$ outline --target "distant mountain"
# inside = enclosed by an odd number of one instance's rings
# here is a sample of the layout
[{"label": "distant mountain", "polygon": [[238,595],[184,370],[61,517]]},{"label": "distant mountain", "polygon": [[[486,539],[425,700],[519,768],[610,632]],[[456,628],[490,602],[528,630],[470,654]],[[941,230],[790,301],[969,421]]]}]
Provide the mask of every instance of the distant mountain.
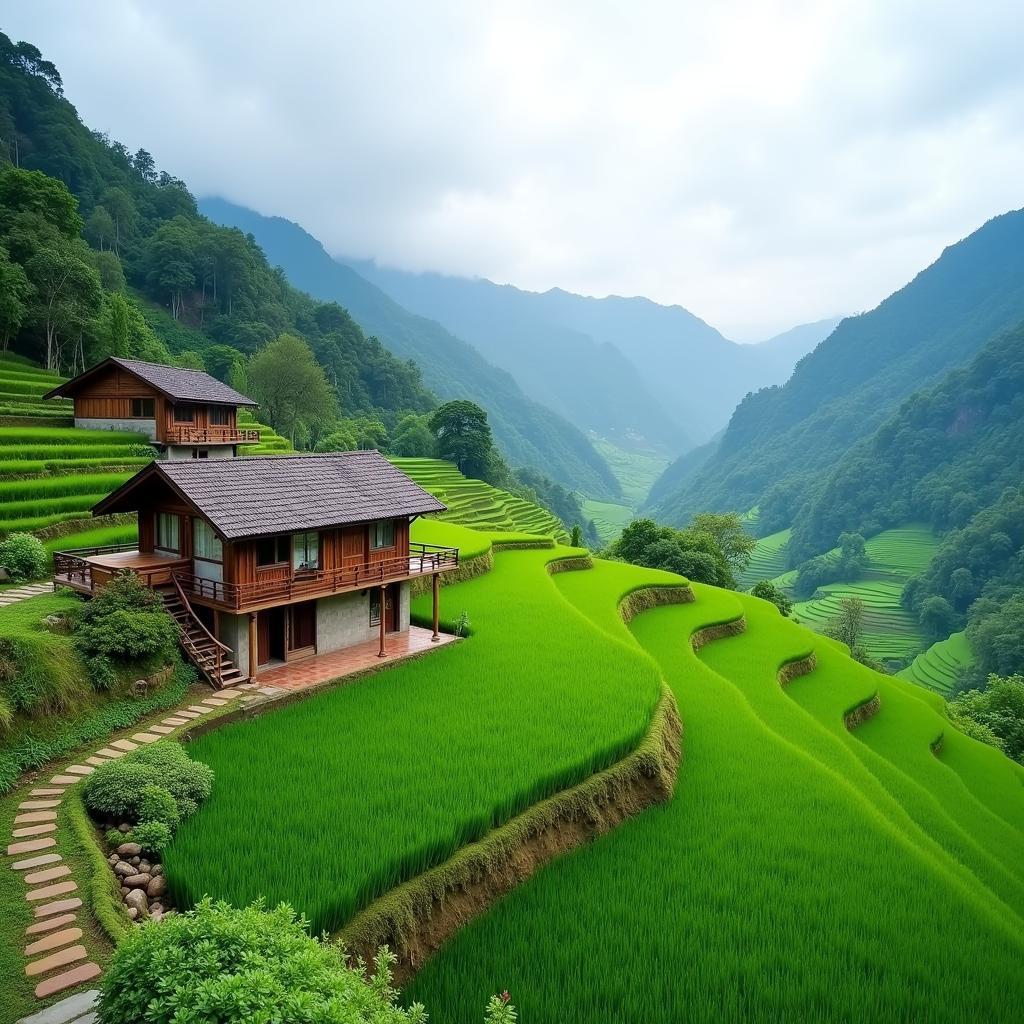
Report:
[{"label": "distant mountain", "polygon": [[619,348],[550,316],[539,296],[485,280],[453,277],[432,273],[405,273],[365,261],[349,261],[353,268],[406,308],[439,322],[454,334],[470,342],[490,361],[511,373],[527,394],[560,412],[580,429],[605,437],[624,447],[643,441],[673,455],[693,446],[677,418],[668,414],[632,362]]},{"label": "distant mountain", "polygon": [[774,357],[785,363],[791,362],[793,366],[805,355],[813,351],[840,323],[842,318],[835,317],[797,326],[757,344],[757,348],[763,352],[771,352]]},{"label": "distant mountain", "polygon": [[511,375],[488,362],[472,345],[457,337],[436,322],[408,311],[352,268],[333,259],[315,238],[297,225],[280,217],[267,217],[219,198],[206,198],[198,203],[201,211],[214,222],[232,226],[252,234],[271,262],[282,267],[293,284],[319,299],[335,301],[344,306],[359,325],[398,356],[416,361],[428,386],[444,399],[469,398],[486,409],[498,445],[513,465],[533,466],[567,487],[597,498],[619,498],[620,487],[607,465],[580,430],[552,410],[526,396]]},{"label": "distant mountain", "polygon": [[411,273],[358,261],[355,268],[405,307],[432,318],[473,343],[489,359],[512,372],[529,395],[549,402],[582,428],[620,438],[629,431],[677,453],[704,442],[726,425],[734,407],[749,390],[786,380],[798,358],[829,333],[825,325],[795,329],[793,337],[758,345],[737,345],[681,306],[663,306],[644,298],[591,298],[556,289],[538,294],[480,279],[457,278],[433,273]]},{"label": "distant mountain", "polygon": [[801,360],[787,383],[750,395],[738,406],[715,453],[696,474],[686,476],[677,488],[663,489],[654,511],[668,522],[682,523],[699,510],[761,508],[760,529],[767,533],[789,525],[819,495],[832,468],[853,444],[875,432],[909,394],[940,379],[943,374],[968,362],[991,337],[1024,319],[1024,210],[995,217],[969,237],[946,249],[937,261],[871,312],[845,319],[814,351]]}]

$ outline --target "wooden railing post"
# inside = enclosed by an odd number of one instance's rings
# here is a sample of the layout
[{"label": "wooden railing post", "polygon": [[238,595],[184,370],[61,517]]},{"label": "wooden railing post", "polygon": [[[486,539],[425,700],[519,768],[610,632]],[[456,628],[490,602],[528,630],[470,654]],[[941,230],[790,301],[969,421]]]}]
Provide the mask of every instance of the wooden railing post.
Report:
[{"label": "wooden railing post", "polygon": [[380,599],[379,610],[380,614],[379,635],[379,639],[380,643],[378,657],[383,658],[386,654],[385,645],[386,599],[386,586],[380,585]]},{"label": "wooden railing post", "polygon": [[432,642],[438,642],[440,638],[439,631],[439,575],[436,571],[432,577],[432,615],[433,629]]}]

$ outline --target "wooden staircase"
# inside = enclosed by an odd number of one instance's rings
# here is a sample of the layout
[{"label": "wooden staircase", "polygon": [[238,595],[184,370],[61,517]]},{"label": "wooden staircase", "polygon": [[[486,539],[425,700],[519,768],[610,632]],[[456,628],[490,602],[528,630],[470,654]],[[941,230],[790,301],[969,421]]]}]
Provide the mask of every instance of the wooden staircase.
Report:
[{"label": "wooden staircase", "polygon": [[216,690],[247,681],[247,675],[236,666],[231,657],[231,649],[216,639],[197,616],[179,583],[175,580],[173,586],[159,590],[165,609],[174,619],[178,627],[180,643],[189,659]]}]

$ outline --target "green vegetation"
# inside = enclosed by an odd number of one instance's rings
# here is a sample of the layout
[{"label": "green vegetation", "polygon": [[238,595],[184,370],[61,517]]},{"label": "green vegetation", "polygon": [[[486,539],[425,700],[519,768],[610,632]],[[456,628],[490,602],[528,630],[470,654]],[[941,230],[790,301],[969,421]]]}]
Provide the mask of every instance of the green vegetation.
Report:
[{"label": "green vegetation", "polygon": [[[774,606],[695,584],[696,603],[657,608],[635,620],[630,629],[676,693],[686,728],[686,758],[675,799],[547,868],[457,935],[418,975],[407,995],[444,1009],[446,1021],[471,1021],[473,1007],[499,976],[515,995],[525,1020],[563,1024],[605,1018],[666,1022],[687,1019],[911,1019],[958,1022],[979,1015],[994,1020],[1013,1020],[1024,986],[1020,971],[1024,875],[1018,858],[1024,813],[1020,771],[998,753],[957,734],[919,690],[854,664],[831,643],[781,618]],[[609,634],[624,638],[615,603],[634,567],[599,562],[593,571],[556,576],[556,586]],[[685,639],[696,631],[740,618],[746,617],[746,632],[707,645],[695,656]],[[843,725],[843,714],[880,693],[881,711],[851,734]],[[814,650],[818,668],[780,688],[777,671]],[[737,986],[736,977],[752,970],[757,984]],[[957,920],[957,941],[948,941],[950,920]],[[945,733],[940,758],[929,746]]]},{"label": "green vegetation", "polygon": [[421,486],[448,506],[448,511],[439,516],[442,521],[461,524],[485,531],[504,531],[546,536],[561,541],[568,540],[568,531],[547,509],[481,481],[464,477],[453,464],[435,459],[391,458],[392,462]]},{"label": "green vegetation", "polygon": [[29,534],[15,533],[0,542],[0,566],[6,573],[9,580],[15,583],[39,579],[45,574],[48,561],[45,549],[41,541]]},{"label": "green vegetation", "polygon": [[1006,755],[1024,765],[1024,676],[1001,677],[990,674],[983,689],[971,689],[957,695],[955,699],[949,702],[948,708],[951,719],[961,727],[972,724],[988,734],[982,738],[1003,750]]},{"label": "green vegetation", "polygon": [[604,459],[619,482],[623,496],[628,506],[635,510],[640,508],[647,497],[654,483],[670,462],[664,455],[651,451],[622,447],[606,439],[591,437],[592,442],[595,448]]},{"label": "green vegetation", "polygon": [[[761,580],[771,580],[783,574],[786,569],[786,548],[791,530],[785,529],[758,539],[751,553],[750,561],[738,578],[738,586],[743,589],[748,589]],[[746,523],[748,529],[756,528],[756,520],[752,521],[748,519]]]},{"label": "green vegetation", "polygon": [[[219,784],[202,812],[183,824],[165,856],[169,882],[179,906],[209,893],[241,905],[263,895],[272,904],[285,898],[310,919],[314,930],[337,928],[369,901],[445,858],[538,800],[579,781],[624,756],[644,735],[661,692],[658,673],[619,644],[611,643],[561,598],[545,567],[554,559],[582,554],[578,549],[552,547],[544,550],[511,550],[495,553],[496,571],[444,589],[442,601],[448,624],[467,612],[473,636],[418,661],[396,665],[352,685],[326,692],[254,721],[229,725],[192,743],[189,751],[216,771]],[[254,815],[274,826],[274,843],[249,843]],[[679,583],[675,577],[649,570],[641,576],[647,584]],[[429,616],[429,596],[419,600],[418,612]]]},{"label": "green vegetation", "polygon": [[974,660],[970,645],[964,632],[960,631],[952,634],[945,640],[938,641],[916,656],[910,666],[898,672],[899,676],[931,689],[945,696],[950,696],[956,688],[960,677]]},{"label": "green vegetation", "polygon": [[616,503],[598,501],[593,499],[584,498],[581,503],[582,509],[585,516],[593,524],[602,545],[612,544],[619,536],[622,531],[634,517],[634,510],[629,506]]}]

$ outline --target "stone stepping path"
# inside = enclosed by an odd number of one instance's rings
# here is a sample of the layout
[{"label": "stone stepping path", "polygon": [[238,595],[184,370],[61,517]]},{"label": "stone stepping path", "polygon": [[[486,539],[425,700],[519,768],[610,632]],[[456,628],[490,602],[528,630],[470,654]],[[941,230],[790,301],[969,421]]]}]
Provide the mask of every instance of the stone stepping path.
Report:
[{"label": "stone stepping path", "polygon": [[8,590],[0,591],[0,607],[4,607],[29,598],[53,591],[53,585],[52,581],[20,585]]},{"label": "stone stepping path", "polygon": [[[26,927],[24,947],[26,977],[38,979],[34,994],[43,1001],[93,980],[101,974],[101,966],[90,960],[86,947],[81,943],[84,933],[79,916],[83,903],[76,883],[58,848],[56,816],[66,789],[83,781],[100,765],[170,735],[204,715],[234,704],[247,693],[241,687],[222,690],[194,705],[170,710],[162,722],[125,739],[113,740],[23,793],[5,855],[14,859],[9,867],[20,874],[26,885],[24,897],[33,910],[33,921]],[[95,1007],[98,993],[95,989],[70,995],[19,1021],[18,1024],[91,1024],[96,1020]],[[51,589],[49,584],[43,584],[28,597]],[[13,602],[2,600],[9,592],[0,592],[0,605]]]}]

